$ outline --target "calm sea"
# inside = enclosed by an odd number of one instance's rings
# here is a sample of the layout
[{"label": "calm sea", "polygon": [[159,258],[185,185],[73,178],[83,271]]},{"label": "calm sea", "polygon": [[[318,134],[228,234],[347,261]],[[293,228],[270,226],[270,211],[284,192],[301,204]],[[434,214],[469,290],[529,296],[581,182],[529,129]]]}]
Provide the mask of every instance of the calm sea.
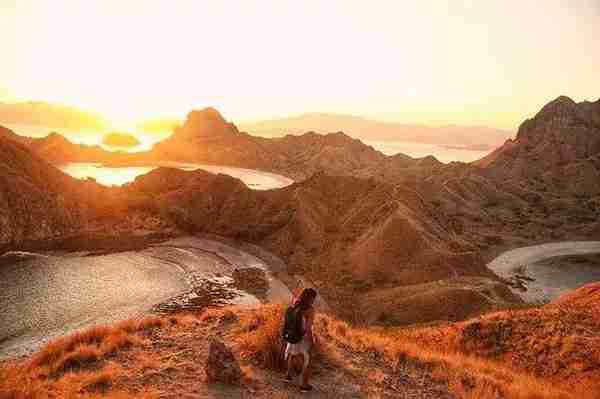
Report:
[{"label": "calm sea", "polygon": [[432,155],[445,164],[453,161],[470,162],[480,159],[489,154],[491,151],[472,150],[456,148],[448,148],[440,145],[420,143],[408,142],[380,141],[365,141],[365,143],[387,155],[394,155],[400,153],[408,155],[415,158],[421,158],[430,155]]}]

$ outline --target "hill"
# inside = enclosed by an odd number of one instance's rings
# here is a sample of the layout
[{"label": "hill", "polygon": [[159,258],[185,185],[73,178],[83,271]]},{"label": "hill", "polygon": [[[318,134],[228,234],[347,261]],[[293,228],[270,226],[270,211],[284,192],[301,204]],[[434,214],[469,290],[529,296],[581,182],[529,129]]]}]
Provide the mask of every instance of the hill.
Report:
[{"label": "hill", "polygon": [[33,154],[24,146],[14,141],[0,138],[0,244],[17,243],[24,240],[39,240],[67,234],[81,228],[81,208],[73,198],[69,198],[69,194],[74,188],[76,182]]},{"label": "hill", "polygon": [[570,389],[581,389],[594,394],[600,393],[600,338],[597,332],[600,326],[600,283],[592,283],[567,294],[550,304],[541,307],[518,311],[500,312],[487,314],[478,318],[437,329],[415,333],[425,344],[439,348],[454,349],[466,354],[470,353],[508,365],[513,368],[524,371],[558,384],[566,385]]},{"label": "hill", "polygon": [[[187,231],[209,233],[254,243],[281,257],[286,262],[289,273],[302,275],[314,282],[338,315],[351,319],[362,318],[359,303],[370,308],[370,322],[401,324],[410,324],[443,319],[452,320],[492,309],[504,308],[519,301],[485,267],[481,259],[468,243],[454,239],[450,233],[451,223],[410,189],[353,177],[318,174],[307,180],[279,190],[263,191],[250,190],[237,180],[223,175],[214,175],[199,171],[189,172],[160,168],[140,177],[126,188],[152,196],[163,215]],[[413,303],[420,302],[422,312],[416,312],[401,301],[383,301],[375,293],[401,291],[401,287],[412,295]],[[471,297],[471,307],[461,313],[435,311],[440,302],[448,302],[459,308],[461,295]],[[429,283],[429,290],[422,289]]]},{"label": "hill", "polygon": [[227,121],[213,108],[190,112],[185,123],[176,129],[173,135],[155,145],[150,155],[153,159],[164,159],[218,164],[260,169],[279,173],[298,180],[304,179],[319,171],[325,170],[331,174],[351,175],[355,171],[382,160],[385,156],[372,148],[341,133],[323,135],[311,132],[296,136],[289,135],[282,138],[271,139],[252,136],[239,131],[235,125]]},{"label": "hill", "polygon": [[454,232],[461,238],[478,246],[488,257],[494,255],[499,249],[562,239],[594,239],[600,237],[600,163],[600,129],[598,123],[600,112],[600,102],[577,104],[565,96],[548,103],[537,115],[522,124],[516,138],[507,142],[487,157],[470,164],[455,162],[445,165],[430,157],[418,160],[402,155],[390,157],[355,173],[357,176],[410,186],[454,223]]},{"label": "hill", "polygon": [[[316,389],[309,395],[320,398],[331,397],[531,399],[593,399],[600,391],[598,384],[598,341],[593,330],[584,329],[577,319],[585,309],[576,305],[598,305],[597,290],[592,285],[574,294],[578,299],[567,298],[568,308],[563,301],[533,311],[521,311],[491,315],[450,326],[399,330],[357,328],[324,314],[317,314],[314,330],[317,341],[314,354],[312,383]],[[221,397],[291,398],[301,397],[296,386],[282,381],[279,337],[284,307],[278,305],[264,305],[254,308],[236,307],[206,310],[201,313],[129,320],[110,326],[99,326],[51,342],[32,356],[0,366],[0,395],[11,397],[74,397],[143,398],[195,396],[204,398]],[[489,347],[505,349],[502,353],[493,352],[490,359]],[[542,339],[557,330],[556,339]],[[557,374],[552,371],[555,363],[562,366]],[[513,359],[529,358],[527,363],[508,360]],[[556,350],[550,353],[543,350],[546,345]]]},{"label": "hill", "polygon": [[52,135],[45,139],[33,139],[29,147],[9,138],[11,132],[0,130],[0,251],[39,248],[51,249],[57,245],[62,245],[71,241],[76,242],[76,237],[97,237],[110,236],[117,237],[126,233],[149,229],[156,231],[162,231],[167,227],[154,219],[155,209],[151,208],[152,200],[142,195],[119,188],[108,188],[91,180],[81,181],[68,176],[31,151],[30,147],[45,144],[38,149],[56,155],[56,146],[52,145],[55,140],[58,146],[65,139],[58,135]]},{"label": "hill", "polygon": [[[234,124],[226,121],[216,109],[212,108],[190,111],[184,124],[176,128],[171,136],[155,144],[151,151],[132,153],[124,153],[107,151],[98,146],[89,146],[71,143],[66,139],[53,134],[44,138],[36,139],[20,136],[11,131],[10,138],[26,145],[43,158],[54,164],[70,162],[100,162],[118,165],[136,165],[162,161],[192,162],[250,168],[273,172],[298,180],[302,180],[320,171],[338,175],[351,175],[356,171],[381,161],[386,156],[370,147],[340,132],[325,135],[309,132],[301,135],[270,139],[252,136],[239,131]],[[9,130],[3,129],[5,137]]]},{"label": "hill", "polygon": [[[225,175],[215,175],[201,170],[190,172],[174,169],[160,168],[140,177],[128,186],[108,188],[91,181],[78,181],[65,175],[14,141],[0,138],[7,152],[2,154],[8,164],[1,197],[6,199],[1,208],[7,221],[1,243],[4,248],[16,249],[54,246],[63,247],[65,241],[78,242],[74,237],[86,236],[86,247],[98,240],[111,237],[127,243],[127,236],[171,232],[208,233],[257,244],[282,258],[291,272],[312,280],[341,316],[352,319],[357,317],[353,304],[358,299],[364,303],[376,305],[380,299],[369,294],[379,290],[445,281],[455,288],[451,290],[430,290],[423,294],[415,287],[414,299],[423,301],[423,314],[416,313],[394,301],[371,313],[377,322],[386,322],[384,313],[395,312],[393,324],[409,324],[447,317],[433,310],[438,302],[475,291],[499,292],[491,296],[477,296],[468,314],[509,306],[518,299],[506,294],[469,244],[453,238],[450,222],[412,190],[372,180],[321,174],[283,189],[266,191],[251,190],[240,181]],[[38,192],[45,205],[25,199],[35,197]],[[461,316],[448,313],[450,320]]]},{"label": "hill", "polygon": [[[284,189],[258,193],[227,177],[158,169],[125,188],[109,191],[113,197],[106,200],[134,223],[119,223],[117,231],[135,231],[135,226],[150,226],[149,220],[157,220],[161,228],[208,233],[248,241],[264,247],[282,258],[292,272],[310,278],[331,302],[339,316],[371,323],[403,325],[438,320],[459,320],[485,311],[504,308],[519,301],[485,267],[485,260],[504,248],[557,239],[596,239],[600,233],[599,196],[580,196],[548,184],[545,189],[529,176],[506,177],[504,163],[473,164],[455,163],[444,165],[432,157],[417,159],[402,155],[387,157],[342,133],[323,135],[314,133],[271,139],[254,137],[241,132],[213,109],[191,112],[186,122],[168,139],[157,144],[151,152],[131,155],[109,154],[108,160],[172,159],[211,163],[223,163],[268,170],[294,177],[298,183]],[[107,231],[117,223],[107,207],[97,204],[103,217],[96,220],[94,231]],[[524,126],[546,126],[542,121],[555,119],[555,107],[550,107]],[[597,134],[593,124],[583,124],[578,142]],[[553,130],[537,135],[538,128],[521,128],[520,137],[552,135]],[[528,152],[519,151],[514,163],[528,163]],[[527,145],[517,138],[516,148]],[[589,148],[594,149],[593,139],[589,139]],[[61,152],[50,151],[47,158]],[[564,165],[579,164],[577,159]]]},{"label": "hill", "polygon": [[562,191],[572,195],[587,196],[598,195],[600,191],[600,101],[576,103],[568,97],[562,96],[544,106],[534,118],[526,120],[520,127],[515,140],[510,140],[491,154],[476,163],[497,179],[506,180],[525,180],[531,183],[532,188],[539,190]]}]

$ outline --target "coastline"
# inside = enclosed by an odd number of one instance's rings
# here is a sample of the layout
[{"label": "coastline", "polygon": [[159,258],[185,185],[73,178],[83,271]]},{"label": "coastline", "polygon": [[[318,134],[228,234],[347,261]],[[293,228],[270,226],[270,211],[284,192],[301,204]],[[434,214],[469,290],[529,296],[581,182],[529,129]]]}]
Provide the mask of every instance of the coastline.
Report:
[{"label": "coastline", "polygon": [[[503,252],[494,259],[487,263],[487,267],[511,285],[511,290],[522,298],[526,303],[547,303],[566,291],[578,288],[577,286],[572,287],[558,284],[557,277],[561,270],[544,269],[545,265],[541,262],[553,258],[568,256],[586,255],[600,253],[600,241],[569,241],[565,242],[556,242],[533,245],[514,249]],[[565,272],[565,277],[569,274]]]},{"label": "coastline", "polygon": [[[0,339],[0,357],[8,360],[31,352],[50,340],[91,326],[154,313],[196,313],[208,307],[232,305],[252,306],[267,303],[287,303],[297,281],[287,274],[284,263],[263,249],[214,236],[190,235],[181,234],[177,236],[145,236],[129,242],[118,238],[96,240],[66,241],[47,252],[17,252],[14,258],[5,252],[7,264],[4,272],[16,276],[13,269],[20,270],[22,275],[13,280],[27,285],[26,290],[30,294],[20,293],[24,287],[8,285],[3,293],[8,307],[3,315],[1,324],[7,327]],[[77,284],[69,277],[78,274]],[[40,305],[50,311],[41,314]],[[49,279],[44,271],[51,271],[53,275]],[[91,247],[100,242],[103,248]],[[62,281],[60,287],[55,285],[54,281]]]}]

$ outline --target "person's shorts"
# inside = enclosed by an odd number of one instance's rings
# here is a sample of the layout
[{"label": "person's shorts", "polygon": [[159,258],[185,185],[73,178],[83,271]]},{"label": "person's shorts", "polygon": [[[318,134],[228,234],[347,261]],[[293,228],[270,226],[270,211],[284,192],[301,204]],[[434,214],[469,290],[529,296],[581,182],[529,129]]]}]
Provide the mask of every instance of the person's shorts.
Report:
[{"label": "person's shorts", "polygon": [[304,367],[308,366],[310,359],[310,351],[312,344],[305,335],[300,342],[295,344],[287,343],[285,351],[285,359],[287,360],[289,356],[303,355]]}]

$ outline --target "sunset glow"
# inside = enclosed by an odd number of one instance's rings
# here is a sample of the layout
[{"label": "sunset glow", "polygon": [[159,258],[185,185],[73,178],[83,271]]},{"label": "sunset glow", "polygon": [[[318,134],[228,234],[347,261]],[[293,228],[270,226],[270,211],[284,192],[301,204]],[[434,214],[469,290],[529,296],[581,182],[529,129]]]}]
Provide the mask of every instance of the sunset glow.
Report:
[{"label": "sunset glow", "polygon": [[182,116],[193,107],[216,106],[231,120],[253,120],[313,111],[351,114],[410,123],[445,124],[484,124],[512,129],[551,98],[564,94],[578,100],[595,100],[600,89],[600,48],[600,3],[596,0],[568,1],[484,1],[374,1],[370,2],[332,1],[176,1],[62,1],[0,0],[0,47],[2,54],[0,81],[0,102],[40,100],[82,107],[105,114],[117,127],[128,126],[143,118]]}]

